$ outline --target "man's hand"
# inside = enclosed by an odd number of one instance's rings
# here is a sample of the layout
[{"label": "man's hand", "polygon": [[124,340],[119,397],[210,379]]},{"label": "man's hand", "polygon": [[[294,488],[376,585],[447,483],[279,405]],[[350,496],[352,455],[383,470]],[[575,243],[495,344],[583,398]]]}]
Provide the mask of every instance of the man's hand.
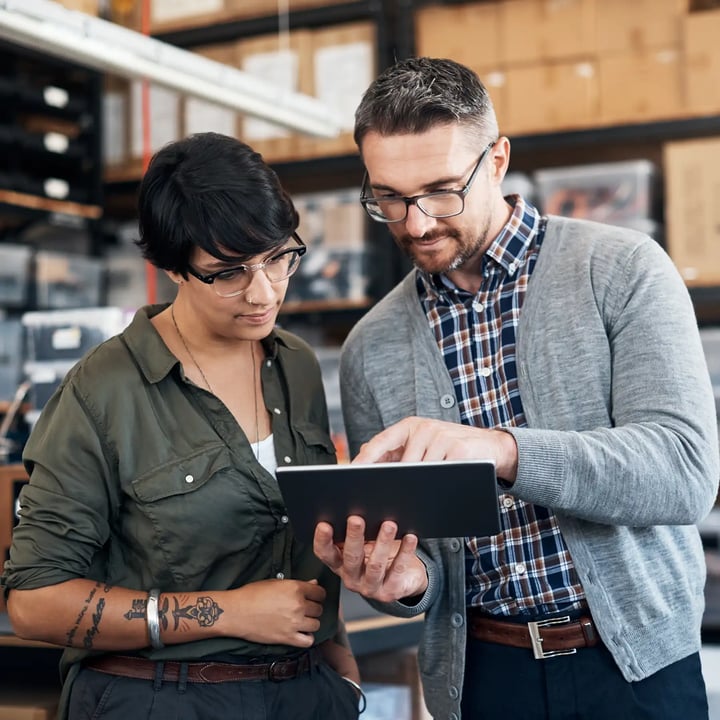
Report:
[{"label": "man's hand", "polygon": [[359,516],[350,516],[347,521],[345,541],[339,545],[334,543],[332,525],[322,522],[317,525],[314,537],[314,554],[340,577],[347,588],[369,598],[384,602],[389,602],[419,595],[425,591],[428,583],[425,565],[416,555],[417,537],[409,533],[400,540],[396,539],[397,525],[391,521],[384,521],[374,543],[365,540],[365,521]]},{"label": "man's hand", "polygon": [[353,463],[401,462],[484,459],[495,460],[497,476],[510,483],[515,481],[517,473],[517,447],[512,434],[499,430],[479,428],[450,422],[416,417],[409,417],[389,426],[362,446]]}]

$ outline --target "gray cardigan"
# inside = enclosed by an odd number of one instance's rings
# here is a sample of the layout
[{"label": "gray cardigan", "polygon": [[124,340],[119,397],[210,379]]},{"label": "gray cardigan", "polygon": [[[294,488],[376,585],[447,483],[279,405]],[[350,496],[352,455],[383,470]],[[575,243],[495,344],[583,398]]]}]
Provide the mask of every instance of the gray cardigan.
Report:
[{"label": "gray cardigan", "polygon": [[[528,289],[517,333],[519,386],[528,427],[510,429],[518,444],[519,460],[517,479],[510,492],[523,500],[553,508],[573,559],[599,632],[628,682],[639,680],[699,649],[705,573],[703,550],[695,524],[708,513],[716,497],[719,476],[718,441],[713,393],[688,292],[668,256],[650,237],[637,232],[588,222],[552,217]],[[352,455],[379,430],[411,414],[460,422],[453,385],[420,304],[413,271],[354,327],[345,343],[340,367],[343,410]],[[427,707],[435,718],[459,718],[465,655],[464,543],[462,538],[423,541],[421,555],[428,565],[429,587],[418,606],[396,603],[381,606],[384,611],[404,617],[426,613],[419,660]]]}]

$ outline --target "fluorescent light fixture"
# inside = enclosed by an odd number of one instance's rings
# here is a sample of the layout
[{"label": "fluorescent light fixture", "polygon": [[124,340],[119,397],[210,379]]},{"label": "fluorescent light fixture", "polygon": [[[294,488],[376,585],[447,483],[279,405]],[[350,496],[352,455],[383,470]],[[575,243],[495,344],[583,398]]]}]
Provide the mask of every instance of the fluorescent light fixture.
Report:
[{"label": "fluorescent light fixture", "polygon": [[336,137],[340,131],[341,123],[334,110],[311,96],[278,88],[255,76],[93,16],[67,9],[53,0],[0,0],[0,38],[11,42],[97,70],[128,78],[148,80],[165,87],[221,105],[293,130],[321,137]]}]

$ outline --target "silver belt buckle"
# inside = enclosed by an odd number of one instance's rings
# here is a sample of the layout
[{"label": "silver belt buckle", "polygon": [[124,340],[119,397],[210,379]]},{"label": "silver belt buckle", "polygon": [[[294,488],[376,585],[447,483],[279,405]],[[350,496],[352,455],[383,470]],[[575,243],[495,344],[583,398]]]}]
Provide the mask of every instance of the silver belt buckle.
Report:
[{"label": "silver belt buckle", "polygon": [[543,640],[540,629],[544,627],[561,624],[565,624],[570,622],[570,616],[565,616],[561,617],[540,621],[532,621],[527,623],[531,641],[534,658],[540,660],[563,655],[571,655],[577,652],[576,648],[565,650],[549,651],[545,652],[542,645]]}]

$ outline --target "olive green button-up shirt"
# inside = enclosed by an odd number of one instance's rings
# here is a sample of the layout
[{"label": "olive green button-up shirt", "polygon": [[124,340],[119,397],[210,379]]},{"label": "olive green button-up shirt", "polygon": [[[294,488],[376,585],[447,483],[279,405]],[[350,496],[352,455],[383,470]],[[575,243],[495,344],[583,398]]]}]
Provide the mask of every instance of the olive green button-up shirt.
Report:
[{"label": "olive green button-up shirt", "polygon": [[[164,307],[153,306],[140,309],[126,331],[96,347],[69,372],[63,383],[42,412],[22,456],[31,478],[20,497],[21,513],[2,580],[6,588],[32,589],[78,578],[90,578],[113,585],[146,590],[154,586],[166,591],[226,590],[268,578],[318,579],[328,594],[316,643],[336,633],[339,586],[337,578],[312,554],[312,538],[302,543],[294,538],[277,482],[257,461],[242,429],[220,400],[187,380],[177,359],[171,354],[149,320]],[[277,329],[264,342],[266,357],[262,367],[263,398],[270,415],[278,464],[328,464],[337,461],[328,428],[327,408],[317,359],[302,339]],[[155,659],[191,659],[219,652],[256,656],[284,654],[297,648],[258,645],[239,638],[214,638],[145,652]],[[64,666],[83,658],[84,651],[67,649]]]}]

